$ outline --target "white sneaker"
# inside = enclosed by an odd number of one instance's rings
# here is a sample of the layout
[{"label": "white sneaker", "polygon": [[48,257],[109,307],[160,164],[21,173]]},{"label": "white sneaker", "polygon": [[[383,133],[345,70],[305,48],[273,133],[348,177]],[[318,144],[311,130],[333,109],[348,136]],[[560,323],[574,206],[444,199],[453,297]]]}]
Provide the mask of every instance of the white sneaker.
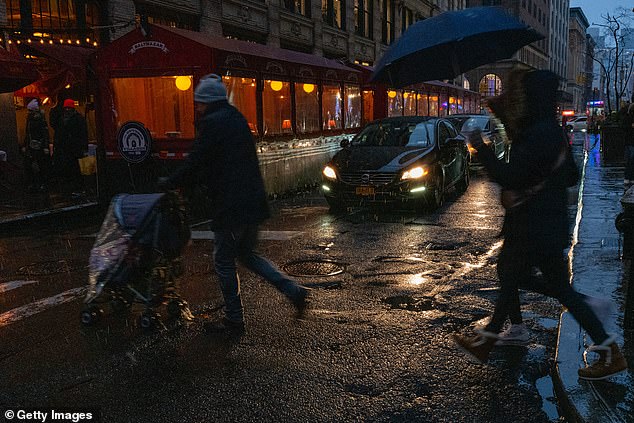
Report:
[{"label": "white sneaker", "polygon": [[509,345],[522,346],[527,344],[530,339],[530,335],[528,330],[523,322],[522,324],[512,324],[508,326],[505,330],[498,334],[498,340],[495,345],[498,346],[505,346]]}]

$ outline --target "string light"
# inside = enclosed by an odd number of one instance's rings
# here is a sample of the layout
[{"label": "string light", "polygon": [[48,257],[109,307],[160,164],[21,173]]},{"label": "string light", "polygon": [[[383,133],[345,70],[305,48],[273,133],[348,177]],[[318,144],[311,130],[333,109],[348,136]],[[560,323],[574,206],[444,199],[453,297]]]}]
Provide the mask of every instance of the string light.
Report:
[{"label": "string light", "polygon": [[[43,44],[47,44],[54,45],[56,40],[61,44],[75,45],[80,46],[85,42],[81,38],[74,39],[71,38],[67,39],[61,38],[57,39],[50,38],[49,34],[34,33],[35,39],[31,37],[21,38],[19,33],[15,33],[16,38],[7,37],[5,38],[0,37],[0,43],[13,44],[32,44],[36,43]],[[90,38],[85,38],[86,45],[98,47],[98,42]]]}]

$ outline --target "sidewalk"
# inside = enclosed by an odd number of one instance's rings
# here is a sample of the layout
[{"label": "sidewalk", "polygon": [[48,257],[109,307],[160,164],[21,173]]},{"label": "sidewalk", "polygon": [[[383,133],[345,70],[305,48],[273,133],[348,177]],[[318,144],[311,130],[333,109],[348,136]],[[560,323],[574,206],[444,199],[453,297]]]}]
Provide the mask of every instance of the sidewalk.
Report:
[{"label": "sidewalk", "polygon": [[[620,239],[614,221],[621,209],[620,200],[624,192],[622,163],[603,163],[600,158],[599,142],[591,149],[585,162],[577,217],[579,221],[576,244],[571,248],[572,258],[573,285],[580,293],[613,300],[616,306],[606,326],[607,333],[617,333],[619,345],[625,345],[624,351],[631,366],[634,362],[634,350],[630,333],[624,336],[623,323],[625,291],[628,282],[624,278],[628,271],[629,261],[620,260]],[[564,311],[561,316],[555,368],[553,374],[553,382],[562,414],[570,421],[599,423],[604,422],[634,422],[634,372],[630,371],[605,381],[590,382],[578,380],[577,369],[583,366],[583,350],[592,342],[568,312]],[[581,145],[573,145],[577,159],[583,164],[584,157]],[[592,138],[588,144],[591,148],[595,142]]]},{"label": "sidewalk", "polygon": [[75,196],[53,192],[41,192],[31,193],[20,187],[9,184],[4,180],[0,180],[0,234],[4,228],[15,227],[28,223],[56,217],[96,211],[98,207],[96,199],[86,195]]}]

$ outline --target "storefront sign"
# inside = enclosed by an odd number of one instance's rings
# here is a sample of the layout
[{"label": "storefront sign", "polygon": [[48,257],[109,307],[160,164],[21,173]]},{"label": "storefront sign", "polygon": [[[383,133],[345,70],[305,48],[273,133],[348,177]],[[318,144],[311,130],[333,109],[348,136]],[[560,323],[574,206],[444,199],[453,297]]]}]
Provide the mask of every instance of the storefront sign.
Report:
[{"label": "storefront sign", "polygon": [[141,49],[148,48],[156,48],[161,50],[165,53],[168,53],[169,51],[165,45],[164,43],[157,41],[143,41],[137,43],[133,45],[132,46],[129,51],[129,54],[133,54],[137,51]]},{"label": "storefront sign", "polygon": [[117,136],[118,150],[125,160],[131,163],[138,163],[143,161],[150,155],[152,142],[150,133],[142,123],[134,121],[128,121],[122,125],[118,132]]}]

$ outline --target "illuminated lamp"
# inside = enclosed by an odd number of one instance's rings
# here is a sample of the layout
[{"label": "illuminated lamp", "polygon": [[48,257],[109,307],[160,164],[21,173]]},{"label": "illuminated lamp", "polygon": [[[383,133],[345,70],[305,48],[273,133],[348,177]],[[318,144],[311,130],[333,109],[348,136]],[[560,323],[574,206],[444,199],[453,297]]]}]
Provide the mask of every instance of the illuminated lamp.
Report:
[{"label": "illuminated lamp", "polygon": [[71,88],[71,84],[67,84],[64,88],[66,89],[70,89]]},{"label": "illuminated lamp", "polygon": [[421,98],[421,94],[417,94],[416,97],[417,100],[420,100]]},{"label": "illuminated lamp", "polygon": [[48,103],[50,99],[51,98],[48,97],[44,98],[44,99],[42,103],[42,105],[44,105]]},{"label": "illuminated lamp", "polygon": [[308,94],[313,92],[315,88],[315,86],[314,84],[304,83],[303,85],[303,89],[305,93],[309,93]]},{"label": "illuminated lamp", "polygon": [[389,90],[387,93],[388,97],[391,98],[395,98],[397,93],[393,90]]},{"label": "illuminated lamp", "polygon": [[282,123],[282,129],[291,129],[291,121],[288,119],[284,119]]},{"label": "illuminated lamp", "polygon": [[189,76],[177,76],[175,80],[175,84],[177,88],[178,89],[182,91],[186,91],[190,89],[192,82]]},{"label": "illuminated lamp", "polygon": [[575,112],[574,110],[566,110],[562,111],[562,116],[573,116]]},{"label": "illuminated lamp", "polygon": [[408,92],[404,92],[403,96],[406,100],[409,96],[409,93]]},{"label": "illuminated lamp", "polygon": [[27,41],[29,44],[33,42],[32,41],[29,37],[29,39],[27,39]]},{"label": "illuminated lamp", "polygon": [[437,102],[438,101],[438,97],[437,96],[433,96],[432,98],[431,96],[431,100],[434,102]]},{"label": "illuminated lamp", "polygon": [[274,91],[280,91],[283,87],[283,83],[280,81],[271,81],[270,84],[271,89]]},{"label": "illuminated lamp", "polygon": [[453,104],[455,103],[455,99],[452,97],[450,97],[449,100],[449,104]]}]

